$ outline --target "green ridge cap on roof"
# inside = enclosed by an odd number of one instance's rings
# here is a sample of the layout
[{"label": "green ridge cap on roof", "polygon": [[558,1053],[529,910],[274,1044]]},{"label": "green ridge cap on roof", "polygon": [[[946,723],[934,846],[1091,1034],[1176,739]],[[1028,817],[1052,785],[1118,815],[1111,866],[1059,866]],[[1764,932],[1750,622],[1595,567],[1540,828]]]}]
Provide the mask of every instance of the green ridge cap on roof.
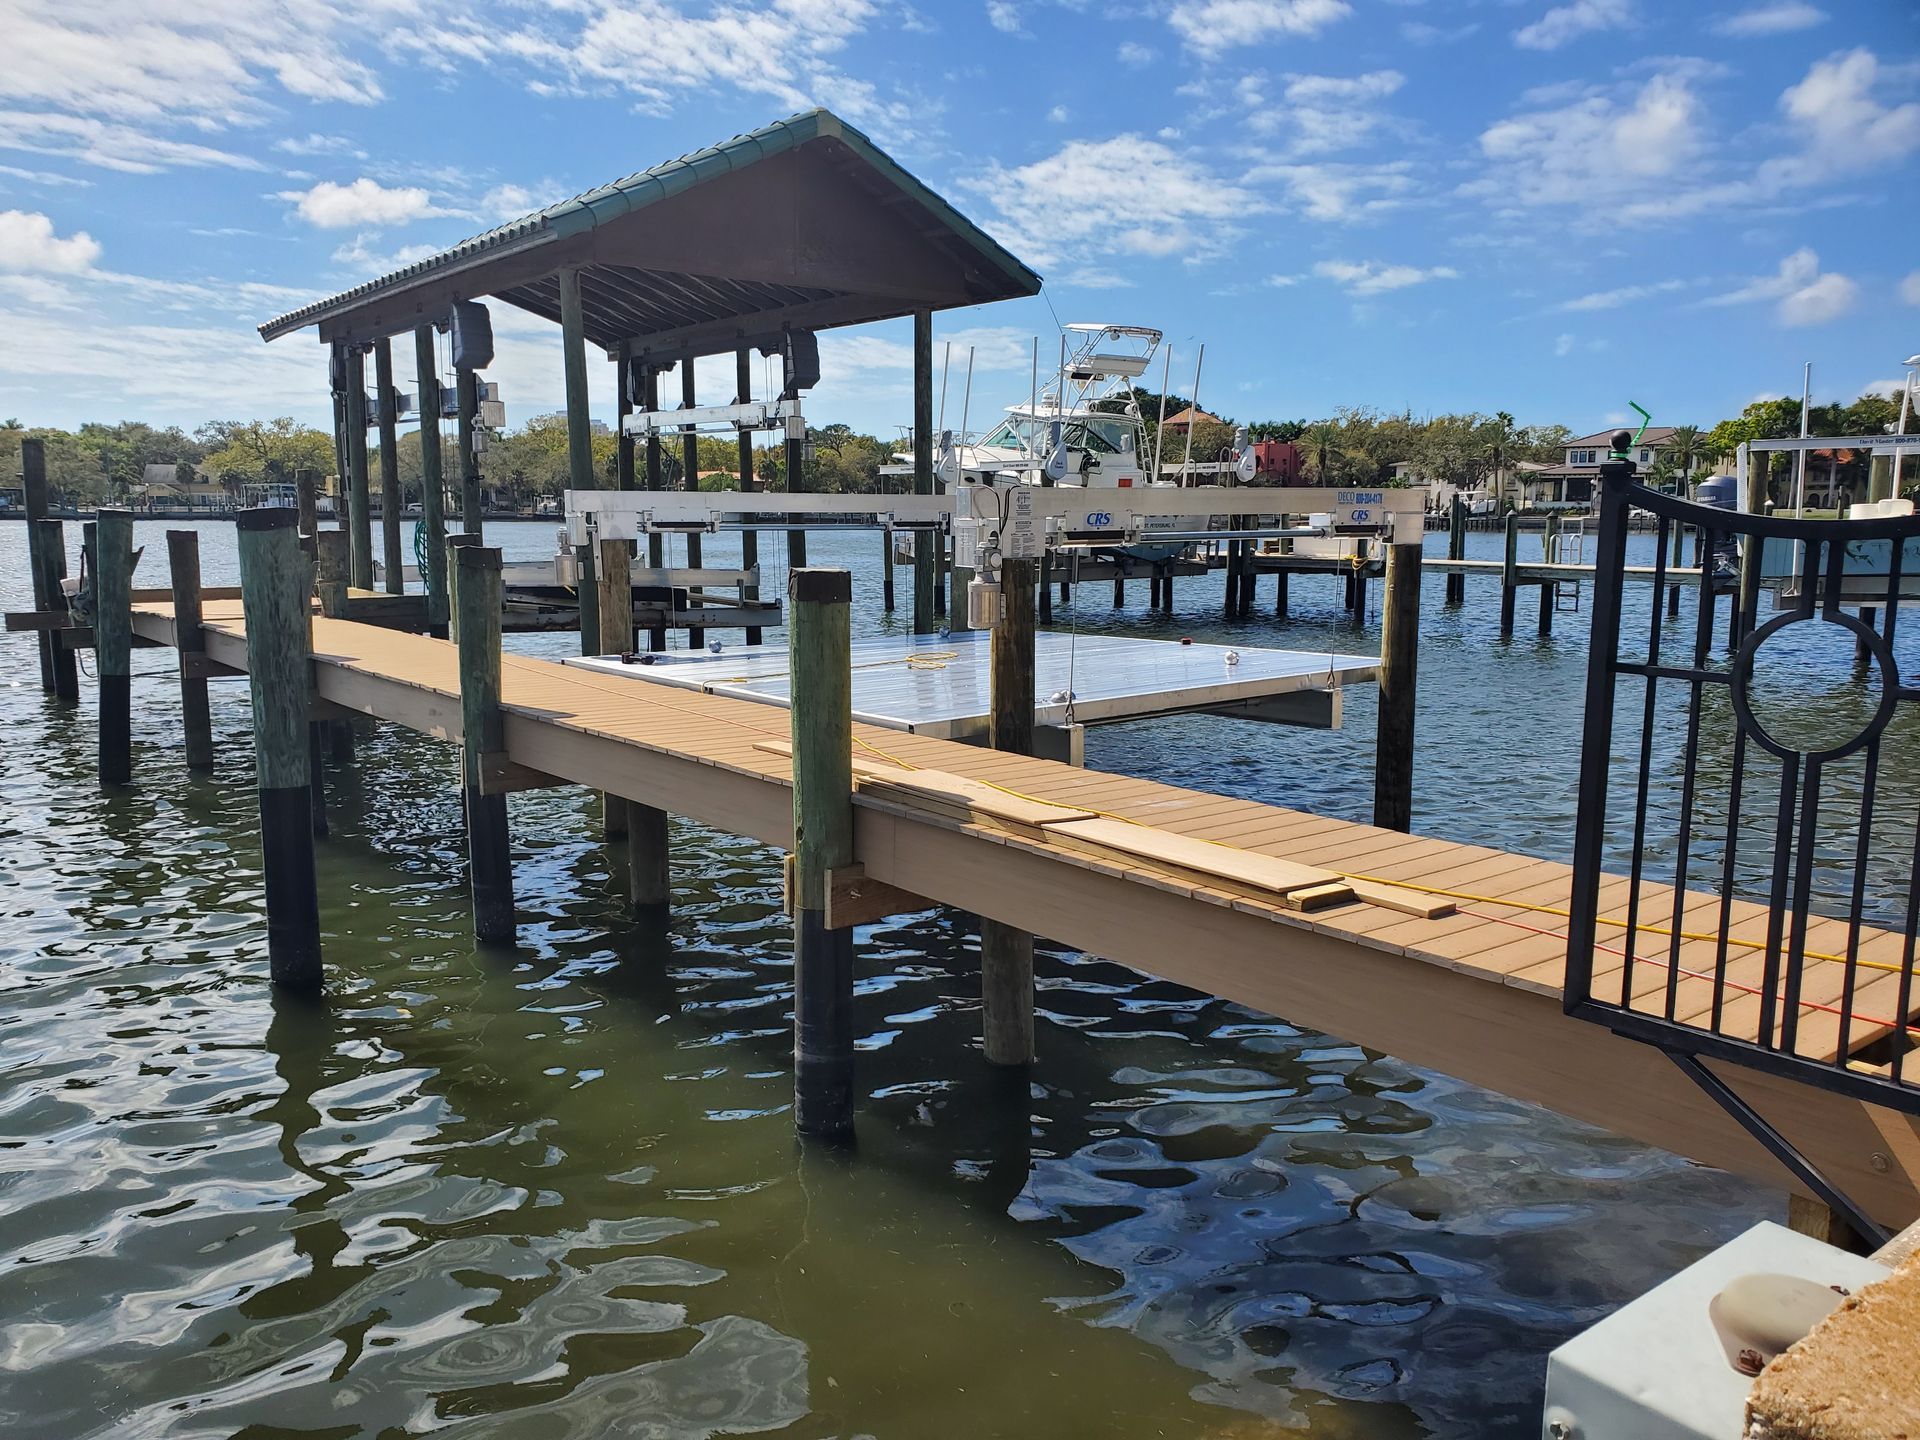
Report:
[{"label": "green ridge cap on roof", "polygon": [[900,190],[909,195],[990,265],[1005,275],[1016,293],[1037,293],[1041,277],[881,150],[868,137],[825,108],[816,108],[611,182],[469,238],[437,254],[265,322],[258,327],[263,339],[271,340],[383,296],[412,282],[493,252],[516,252],[579,234],[689,190],[706,181],[820,139],[839,139]]}]

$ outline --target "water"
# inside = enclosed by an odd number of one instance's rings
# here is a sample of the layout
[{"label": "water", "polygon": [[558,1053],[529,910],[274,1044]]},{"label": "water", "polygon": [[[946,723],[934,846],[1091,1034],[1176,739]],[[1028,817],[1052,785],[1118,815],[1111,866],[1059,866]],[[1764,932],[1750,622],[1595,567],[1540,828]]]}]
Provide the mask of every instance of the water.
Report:
[{"label": "water", "polygon": [[[476,952],[469,935],[453,752],[385,726],[362,738],[359,767],[330,775],[333,834],[318,849],[330,992],[321,1006],[274,996],[267,982],[245,688],[213,686],[219,769],[210,780],[184,774],[171,652],[135,651],[136,788],[104,798],[92,778],[93,720],[42,698],[30,639],[0,641],[0,908],[0,1431],[34,1437],[646,1436],[971,1437],[1521,1436],[1535,1434],[1546,1351],[1720,1241],[1783,1208],[1777,1194],[1360,1048],[1076,954],[1041,954],[1039,1065],[1023,1080],[989,1073],[978,1053],[977,977],[956,918],[935,913],[862,931],[859,944],[860,1143],[854,1156],[801,1152],[791,1135],[787,933],[771,851],[676,821],[676,908],[670,930],[635,926],[623,915],[582,794],[538,791],[512,798],[521,943],[514,953]],[[1562,859],[1570,845],[1587,616],[1562,615],[1554,639],[1499,642],[1490,583],[1449,613],[1431,576],[1423,631],[1415,828]],[[1372,696],[1359,689],[1333,734],[1186,717],[1093,732],[1089,764],[1364,820],[1371,808]],[[1334,581],[1295,580],[1293,622],[1222,624],[1216,577],[1177,583],[1178,617],[1145,617],[1145,582],[1129,587],[1130,632],[1365,652],[1379,635],[1338,615]],[[899,627],[877,608],[877,537],[814,535],[813,561],[853,567],[858,634]],[[0,525],[0,602],[26,606],[23,527]],[[549,553],[551,524],[495,525],[487,533],[515,559]],[[232,527],[201,528],[206,583],[235,579]],[[1115,627],[1108,586],[1086,586],[1057,623]],[[164,583],[164,525],[140,523],[141,583]],[[515,650],[565,652],[569,636],[510,637]]]}]

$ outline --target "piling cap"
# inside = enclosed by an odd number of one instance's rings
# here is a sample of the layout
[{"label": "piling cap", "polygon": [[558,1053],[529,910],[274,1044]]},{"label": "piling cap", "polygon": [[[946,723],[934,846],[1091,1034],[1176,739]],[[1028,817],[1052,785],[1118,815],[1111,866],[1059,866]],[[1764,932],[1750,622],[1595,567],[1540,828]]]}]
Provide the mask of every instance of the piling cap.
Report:
[{"label": "piling cap", "polygon": [[297,510],[283,506],[261,506],[241,510],[236,518],[236,529],[245,532],[257,532],[296,528],[299,519]]},{"label": "piling cap", "polygon": [[833,603],[850,603],[851,593],[850,572],[844,569],[807,567],[791,571],[789,578],[789,597],[792,602]]},{"label": "piling cap", "polygon": [[490,547],[479,544],[467,544],[456,548],[457,564],[460,570],[499,570],[502,566],[502,550],[497,547]]}]

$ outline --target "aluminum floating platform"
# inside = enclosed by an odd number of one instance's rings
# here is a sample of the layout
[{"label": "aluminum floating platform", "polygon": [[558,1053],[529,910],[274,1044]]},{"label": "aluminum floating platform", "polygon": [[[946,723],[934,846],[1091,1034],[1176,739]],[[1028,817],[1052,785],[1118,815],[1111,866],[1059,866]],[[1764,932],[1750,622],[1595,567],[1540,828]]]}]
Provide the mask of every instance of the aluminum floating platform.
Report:
[{"label": "aluminum floating platform", "polygon": [[[1373,679],[1378,663],[1371,657],[1042,631],[1035,635],[1035,722],[1044,727],[1109,723],[1179,713],[1206,712],[1323,728],[1339,724],[1341,686]],[[988,632],[970,631],[951,635],[887,637],[857,641],[851,647],[854,718],[880,727],[938,738],[965,739],[983,735],[988,727],[990,677]],[[743,646],[720,650],[570,658],[565,663],[643,681],[786,707],[791,697],[788,650],[778,646]]]}]

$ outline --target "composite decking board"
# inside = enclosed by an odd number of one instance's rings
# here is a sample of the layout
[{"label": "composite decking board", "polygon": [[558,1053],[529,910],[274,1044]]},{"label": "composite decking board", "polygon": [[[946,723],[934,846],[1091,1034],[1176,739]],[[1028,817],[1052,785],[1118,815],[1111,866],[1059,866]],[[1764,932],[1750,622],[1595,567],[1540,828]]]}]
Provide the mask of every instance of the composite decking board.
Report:
[{"label": "composite decking board", "polygon": [[[1299,916],[1195,880],[1144,871],[1079,853],[1058,857],[1107,875],[1312,929],[1318,933],[1546,995],[1557,995],[1564,968],[1564,916],[1521,908],[1522,904],[1566,908],[1572,886],[1569,866],[1426,837],[1412,837],[1290,809],[1002,754],[974,746],[860,725],[856,734],[876,750],[912,765],[985,781],[1066,808],[1102,810],[1199,841],[1335,872],[1346,870],[1483,896],[1455,915],[1428,920],[1357,903]],[[785,711],[749,700],[675,687],[632,685],[621,678],[510,651],[503,659],[503,702],[516,715],[784,786],[790,783],[788,764],[754,747],[791,735]],[[447,643],[380,627],[315,617],[316,660],[456,702],[458,661]],[[1635,1008],[1663,1008],[1670,937],[1646,932],[1672,923],[1672,888],[1648,880],[1641,885],[1636,955],[1632,992]],[[1803,1003],[1831,1004],[1844,988],[1844,967],[1816,960],[1807,964]],[[1861,966],[1855,1002],[1863,1013],[1884,996],[1889,1010],[1898,976]],[[1717,929],[1720,900],[1698,891],[1685,901],[1682,929]],[[243,639],[239,602],[209,601],[202,612],[205,628]],[[1711,1005],[1711,982],[1682,976],[1680,1018],[1702,1017]],[[1617,955],[1618,926],[1603,926],[1595,993],[1629,961]],[[1763,940],[1767,911],[1753,902],[1737,901],[1731,909],[1736,935]],[[1843,953],[1848,927],[1828,919],[1810,925],[1807,948]],[[1729,953],[1728,980],[1744,985],[1765,963],[1761,952],[1736,944]],[[1902,936],[1862,928],[1861,954],[1898,960]],[[1759,998],[1728,986],[1726,1014],[1757,1024]],[[1627,881],[1609,876],[1603,891],[1602,915],[1624,919]],[[1682,939],[1681,968],[1710,968],[1715,942]],[[1837,1029],[1837,1018],[1802,1009],[1801,1044]],[[171,606],[156,602],[138,607],[171,635]],[[1867,1037],[1873,1028],[1857,1018],[1855,1032]]]}]

